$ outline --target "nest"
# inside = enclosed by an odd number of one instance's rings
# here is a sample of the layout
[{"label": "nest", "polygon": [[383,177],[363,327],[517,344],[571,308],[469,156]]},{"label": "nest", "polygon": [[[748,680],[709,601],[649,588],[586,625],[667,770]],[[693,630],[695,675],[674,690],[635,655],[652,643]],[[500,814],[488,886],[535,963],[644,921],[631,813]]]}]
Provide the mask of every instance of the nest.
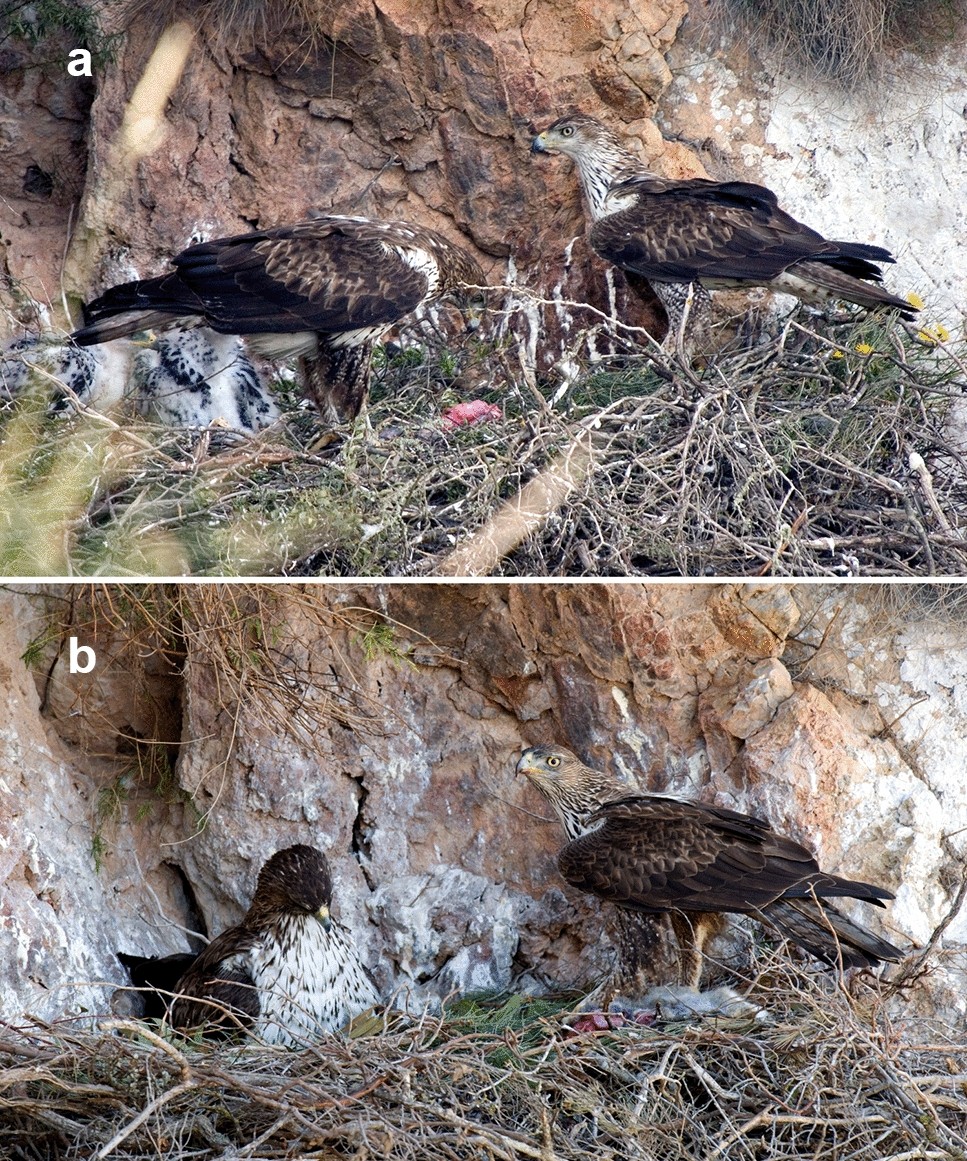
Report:
[{"label": "nest", "polygon": [[[960,401],[967,374],[954,348],[910,327],[873,321],[817,326],[800,313],[739,349],[718,354],[701,372],[636,344],[640,334],[620,338],[622,353],[581,370],[574,358],[562,362],[568,373],[537,382],[516,342],[488,343],[458,354],[428,346],[387,357],[376,376],[366,425],[330,433],[290,386],[280,385],[285,423],[243,443],[219,447],[219,433],[172,432],[129,417],[51,418],[41,400],[20,399],[6,405],[0,512],[0,566],[7,575],[179,575],[818,576],[935,576],[967,573],[967,445]],[[448,425],[445,408],[470,396],[494,405],[484,422]],[[582,334],[573,349],[588,349]]]},{"label": "nest", "polygon": [[565,1016],[572,1002],[516,996],[448,1004],[442,1016],[411,1021],[398,1016],[360,1017],[350,1037],[330,1036],[297,1051],[258,1046],[201,1047],[161,1037],[157,1028],[136,1020],[103,1020],[98,1030],[25,1021],[0,1031],[0,1152],[14,1161],[150,1158],[177,1161],[214,1158],[384,1158],[394,1161],[629,1159],[673,1161],[716,1159],[871,1161],[964,1157],[967,1142],[967,1046],[925,1021],[907,1020],[900,1031],[885,1014],[883,985],[867,977],[844,981],[774,964],[756,983],[755,999],[768,1007],[770,1023],[728,1020],[643,1026],[633,1023],[602,1031],[574,1033]]}]

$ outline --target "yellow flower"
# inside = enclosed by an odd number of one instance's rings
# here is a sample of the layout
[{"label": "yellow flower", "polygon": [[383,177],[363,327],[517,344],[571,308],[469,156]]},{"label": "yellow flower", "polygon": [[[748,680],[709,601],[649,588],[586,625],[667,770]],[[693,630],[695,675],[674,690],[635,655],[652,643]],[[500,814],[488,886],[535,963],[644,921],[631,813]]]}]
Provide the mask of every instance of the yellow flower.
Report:
[{"label": "yellow flower", "polygon": [[855,350],[862,355],[868,355],[873,353],[874,349],[870,344],[862,342],[855,344]]},{"label": "yellow flower", "polygon": [[914,292],[907,293],[907,301],[917,310],[921,310],[924,305],[924,301],[918,293]]},{"label": "yellow flower", "polygon": [[845,353],[840,349],[836,349],[831,353],[831,357],[835,359],[841,359],[845,357]]},{"label": "yellow flower", "polygon": [[944,343],[948,341],[950,337],[949,331],[941,324],[936,324],[931,327],[925,328],[919,331],[917,337],[922,341],[929,344]]}]

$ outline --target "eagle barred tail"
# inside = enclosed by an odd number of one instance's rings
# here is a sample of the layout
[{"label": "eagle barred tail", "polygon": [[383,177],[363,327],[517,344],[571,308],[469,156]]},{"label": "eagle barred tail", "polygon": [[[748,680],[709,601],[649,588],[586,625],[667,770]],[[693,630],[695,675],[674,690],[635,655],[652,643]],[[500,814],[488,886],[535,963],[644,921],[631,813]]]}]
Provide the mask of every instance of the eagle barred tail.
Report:
[{"label": "eagle barred tail", "polygon": [[[878,284],[882,281],[882,271],[870,261],[846,252],[851,246],[845,243],[836,243],[844,249],[839,253],[794,264],[777,278],[777,288],[791,290],[807,301],[822,301],[824,296],[830,296],[870,310],[895,309],[904,320],[913,321],[916,311],[910,302],[891,293]],[[894,261],[887,250],[878,254],[878,261]],[[788,279],[788,287],[778,284]],[[880,250],[874,247],[863,247],[869,250]]]}]

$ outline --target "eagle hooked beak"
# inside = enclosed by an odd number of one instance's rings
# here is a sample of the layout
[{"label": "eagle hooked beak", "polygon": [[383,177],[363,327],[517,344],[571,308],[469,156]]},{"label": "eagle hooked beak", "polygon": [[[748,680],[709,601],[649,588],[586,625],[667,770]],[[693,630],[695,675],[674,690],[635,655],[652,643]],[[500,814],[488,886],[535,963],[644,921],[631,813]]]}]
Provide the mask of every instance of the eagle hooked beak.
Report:
[{"label": "eagle hooked beak", "polygon": [[531,762],[529,756],[529,752],[525,752],[519,760],[516,766],[516,774],[530,777],[537,772]]},{"label": "eagle hooked beak", "polygon": [[477,331],[480,327],[483,313],[486,308],[486,302],[483,296],[478,294],[473,297],[464,305],[462,312],[465,323],[465,330],[470,333]]},{"label": "eagle hooked beak", "polygon": [[530,153],[551,153],[553,151],[547,147],[546,136],[544,131],[533,138],[530,148]]},{"label": "eagle hooked beak", "polygon": [[328,933],[331,929],[332,923],[329,908],[324,903],[314,915],[321,923],[324,929]]}]

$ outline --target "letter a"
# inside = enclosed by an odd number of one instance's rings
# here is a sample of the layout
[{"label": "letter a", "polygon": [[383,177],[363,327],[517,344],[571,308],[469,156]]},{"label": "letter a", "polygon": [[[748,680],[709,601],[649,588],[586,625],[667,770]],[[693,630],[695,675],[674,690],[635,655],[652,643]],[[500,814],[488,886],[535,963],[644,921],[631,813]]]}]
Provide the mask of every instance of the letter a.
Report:
[{"label": "letter a", "polygon": [[69,54],[69,61],[67,68],[69,75],[91,77],[92,75],[92,62],[91,51],[84,49],[74,49]]}]

